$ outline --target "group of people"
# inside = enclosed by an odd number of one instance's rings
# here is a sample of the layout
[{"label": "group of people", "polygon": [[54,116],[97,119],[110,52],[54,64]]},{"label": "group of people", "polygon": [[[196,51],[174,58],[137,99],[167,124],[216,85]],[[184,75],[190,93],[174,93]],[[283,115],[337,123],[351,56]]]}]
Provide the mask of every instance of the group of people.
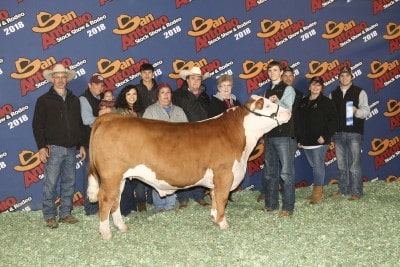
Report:
[{"label": "group of people", "polygon": [[268,75],[271,81],[270,86],[263,95],[273,102],[292,111],[292,116],[289,122],[275,128],[264,136],[265,156],[265,178],[259,199],[265,199],[264,211],[271,212],[279,209],[279,191],[282,196],[282,205],[279,213],[279,217],[289,217],[293,215],[295,200],[295,168],[294,161],[296,149],[302,148],[313,173],[313,190],[311,195],[307,197],[312,205],[319,203],[323,197],[323,188],[325,184],[325,157],[329,144],[333,141],[335,145],[338,168],[340,172],[339,185],[339,190],[329,196],[333,198],[349,195],[349,200],[359,200],[363,193],[361,165],[361,147],[364,130],[364,121],[370,113],[367,94],[364,90],[352,83],[353,75],[350,67],[346,66],[340,69],[338,76],[340,85],[327,96],[323,95],[324,83],[323,78],[316,76],[309,80],[308,95],[304,96],[297,90],[292,87],[295,79],[293,69],[289,67],[283,68],[279,62],[273,60],[267,67]]},{"label": "group of people", "polygon": [[[87,89],[78,98],[67,87],[68,82],[76,76],[75,72],[57,63],[52,70],[43,71],[44,77],[53,84],[47,93],[38,98],[32,123],[34,136],[39,150],[39,158],[44,163],[43,214],[47,227],[58,228],[58,222],[74,224],[78,221],[72,214],[72,199],[75,187],[75,162],[77,149],[85,167],[85,177],[88,173],[88,151],[91,128],[97,117],[110,113],[174,122],[192,122],[206,119],[219,115],[229,108],[242,104],[232,92],[233,80],[230,75],[224,74],[217,78],[217,93],[210,98],[206,92],[203,80],[210,77],[208,73],[203,74],[198,66],[180,71],[180,76],[184,82],[181,88],[174,91],[168,83],[157,83],[154,77],[154,67],[148,63],[143,63],[140,69],[141,79],[140,84],[124,86],[115,100],[111,90],[104,91],[104,80],[100,74],[92,74]],[[265,178],[263,182],[262,195],[265,200],[264,210],[269,212],[279,209],[279,192],[282,192],[282,206],[279,213],[280,218],[293,215],[295,200],[295,174],[294,161],[296,149],[302,148],[313,170],[314,182],[313,192],[309,197],[311,204],[319,203],[323,197],[323,187],[325,183],[324,157],[332,138],[335,143],[338,166],[340,171],[339,190],[331,196],[335,198],[349,194],[351,200],[358,200],[362,195],[362,184],[360,159],[364,120],[369,114],[368,100],[365,91],[352,84],[352,73],[349,67],[341,69],[339,75],[340,84],[328,97],[323,95],[324,82],[321,77],[315,77],[310,80],[308,96],[304,97],[301,92],[293,88],[294,74],[290,67],[283,68],[280,62],[273,61],[268,64],[268,74],[271,81],[270,86],[264,93],[264,97],[293,112],[290,122],[278,126],[264,136],[263,140],[265,148]],[[180,190],[175,194],[161,198],[156,190],[137,180],[126,179],[120,202],[121,214],[126,216],[133,211],[147,211],[146,203],[154,203],[154,212],[166,211],[175,208],[177,199],[181,208],[186,208],[191,198],[204,207],[210,204],[205,201],[205,189],[201,187]],[[85,198],[85,213],[90,216],[98,212],[98,203],[91,203]],[[61,201],[58,212],[55,202],[59,182]],[[87,189],[87,179],[84,179],[83,189]]]}]

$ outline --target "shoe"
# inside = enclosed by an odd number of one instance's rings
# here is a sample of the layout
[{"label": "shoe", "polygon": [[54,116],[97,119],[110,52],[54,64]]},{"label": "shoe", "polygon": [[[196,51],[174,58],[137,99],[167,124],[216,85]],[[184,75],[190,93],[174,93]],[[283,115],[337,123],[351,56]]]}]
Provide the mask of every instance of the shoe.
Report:
[{"label": "shoe", "polygon": [[58,228],[58,224],[55,218],[50,218],[46,220],[46,226],[50,228]]},{"label": "shoe", "polygon": [[333,193],[330,195],[330,198],[335,199],[339,198],[345,195],[338,191]]},{"label": "shoe", "polygon": [[356,195],[351,195],[351,197],[347,199],[350,201],[356,201],[360,199],[360,196]]},{"label": "shoe", "polygon": [[71,215],[68,215],[64,217],[59,219],[59,222],[62,223],[74,224],[78,222],[78,221],[75,217]]},{"label": "shoe", "polygon": [[183,201],[179,203],[179,209],[187,208],[188,206],[188,205],[186,201]]},{"label": "shoe", "polygon": [[293,215],[293,211],[282,210],[280,211],[278,216],[281,217],[291,217]]},{"label": "shoe", "polygon": [[203,199],[201,199],[198,201],[196,202],[202,206],[207,206],[210,204],[208,203]]},{"label": "shoe", "polygon": [[265,194],[261,193],[257,198],[257,202],[260,202],[265,200]]},{"label": "shoe", "polygon": [[275,210],[269,207],[265,207],[261,208],[261,210],[267,212],[271,212],[275,211]]}]

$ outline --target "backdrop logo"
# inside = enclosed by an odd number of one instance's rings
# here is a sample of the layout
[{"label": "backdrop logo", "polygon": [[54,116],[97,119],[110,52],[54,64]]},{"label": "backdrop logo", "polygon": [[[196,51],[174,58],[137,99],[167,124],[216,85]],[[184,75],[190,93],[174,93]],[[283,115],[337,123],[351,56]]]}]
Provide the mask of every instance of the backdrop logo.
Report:
[{"label": "backdrop logo", "polygon": [[[326,33],[322,34],[322,38],[329,40],[329,52],[332,53],[338,50],[347,45],[358,38],[366,32],[367,27],[367,23],[363,21],[357,25],[354,20],[352,20],[346,23],[342,22],[337,23],[333,21],[328,21],[325,25]],[[372,30],[371,26],[367,31]]]},{"label": "backdrop logo", "polygon": [[239,78],[240,78],[247,81],[246,82],[247,93],[250,94],[255,90],[259,89],[260,88],[265,84],[269,82],[269,79],[267,69],[268,63],[273,60],[271,58],[269,61],[265,62],[260,62],[262,61],[257,62],[250,60],[245,60],[245,61],[242,65],[243,69],[243,73],[239,74]]},{"label": "backdrop logo", "polygon": [[143,59],[137,62],[131,57],[124,60],[116,60],[112,61],[106,58],[102,58],[98,60],[97,64],[99,72],[98,73],[102,75],[104,79],[104,84],[106,89],[110,89],[113,90],[127,83],[140,76],[140,66],[144,63],[148,63],[148,59]]},{"label": "backdrop logo", "polygon": [[371,73],[367,74],[368,79],[369,78],[374,79],[374,91],[377,92],[395,81],[400,78],[400,67],[399,60],[395,59],[397,60],[395,60],[391,62],[383,62],[375,61],[371,62],[370,66],[371,70]]},{"label": "backdrop logo", "polygon": [[182,7],[183,5],[187,5],[191,3],[193,0],[175,0],[176,9],[178,9]]},{"label": "backdrop logo", "polygon": [[[28,93],[36,90],[49,82],[43,77],[42,71],[58,63],[54,57],[50,57],[43,60],[37,59],[31,60],[27,58],[19,58],[15,63],[17,72],[11,73],[12,78],[20,80],[20,85],[21,95],[24,96]],[[73,64],[70,58],[64,58],[60,63],[64,65],[67,68]]]},{"label": "backdrop logo", "polygon": [[263,19],[261,22],[261,32],[257,33],[257,37],[264,38],[264,47],[266,54],[271,50],[276,48],[280,46],[289,40],[297,36],[302,32],[305,27],[305,23],[304,20],[299,20],[295,23],[289,18],[284,21],[272,21],[268,19]]},{"label": "backdrop logo", "polygon": [[331,142],[326,153],[325,158],[325,166],[330,166],[334,162],[336,161],[336,157],[335,150],[334,142]]},{"label": "backdrop logo", "polygon": [[10,17],[9,12],[6,10],[0,10],[0,27],[5,26],[8,24],[20,19],[25,16],[25,13],[23,12],[13,15],[15,16]]},{"label": "backdrop logo", "polygon": [[32,29],[34,32],[41,33],[42,39],[42,46],[44,51],[50,46],[55,45],[69,38],[74,35],[91,26],[90,23],[93,16],[89,13],[85,13],[78,17],[74,10],[64,15],[58,13],[53,15],[53,14],[43,11],[37,14],[38,26],[34,26]]},{"label": "backdrop logo", "polygon": [[312,60],[309,64],[309,68],[310,72],[305,75],[306,77],[310,79],[316,76],[321,76],[324,81],[324,85],[326,86],[335,81],[338,74],[341,68],[345,67],[351,67],[351,64],[352,65],[350,61],[346,61],[342,63],[337,59],[332,60],[334,61],[327,62],[325,61],[321,62],[316,60]]},{"label": "backdrop logo", "polygon": [[398,0],[374,0],[372,1],[373,9],[373,15],[376,15],[381,12],[387,9],[396,3],[400,1]]},{"label": "backdrop logo", "polygon": [[209,72],[210,73],[214,73],[216,69],[217,70],[222,67],[221,61],[217,59],[209,63],[206,58],[203,58],[197,61],[189,60],[191,61],[186,61],[181,59],[177,59],[172,63],[173,71],[168,75],[170,79],[175,79],[177,83],[177,87],[179,88],[183,85],[183,81],[179,75],[180,71],[183,70],[188,70],[196,66],[200,68],[202,72],[202,74]]},{"label": "backdrop logo", "polygon": [[371,144],[372,150],[368,152],[368,155],[375,157],[375,169],[378,169],[386,164],[387,164],[394,159],[400,154],[400,139],[397,135],[392,139],[384,139],[374,138],[371,142]]},{"label": "backdrop logo", "polygon": [[255,8],[264,3],[268,1],[269,0],[245,0],[245,5],[246,11],[248,11],[253,8]]},{"label": "backdrop logo", "polygon": [[208,47],[232,34],[236,30],[236,26],[238,26],[239,22],[238,18],[233,18],[228,21],[222,16],[214,20],[212,19],[206,19],[199,17],[194,17],[192,20],[192,30],[187,31],[189,36],[195,37],[196,47],[196,52]]},{"label": "backdrop logo", "polygon": [[154,36],[159,33],[164,29],[169,26],[169,18],[165,15],[155,19],[153,15],[149,14],[144,17],[135,16],[134,18],[124,14],[122,14],[117,18],[118,28],[112,30],[114,34],[121,35],[122,49],[124,51],[131,47],[132,47]]},{"label": "backdrop logo", "polygon": [[387,34],[383,35],[383,38],[387,40],[389,40],[389,44],[390,52],[391,54],[396,51],[400,49],[400,24],[396,24],[396,23],[391,22],[387,24],[386,27]]},{"label": "backdrop logo", "polygon": [[260,171],[264,168],[264,144],[260,144],[262,143],[258,144],[252,152],[248,160],[248,164],[247,162],[248,168],[249,176],[251,176],[255,173],[259,172]]},{"label": "backdrop logo", "polygon": [[21,172],[23,172],[24,178],[25,188],[29,188],[33,183],[37,183],[38,182],[42,179],[44,178],[44,165],[40,160],[39,156],[39,152],[35,153],[29,150],[22,150],[19,155],[20,165],[14,166],[14,170]]},{"label": "backdrop logo", "polygon": [[102,6],[108,3],[108,2],[112,2],[114,0],[99,0],[100,7],[101,6]]},{"label": "backdrop logo", "polygon": [[314,13],[319,10],[324,8],[330,4],[331,4],[336,1],[334,0],[311,0],[311,12]]},{"label": "backdrop logo", "polygon": [[390,99],[387,103],[387,110],[388,111],[384,112],[384,116],[388,117],[390,121],[390,127],[391,131],[395,130],[398,127],[400,127],[400,103],[399,101],[394,99]]}]

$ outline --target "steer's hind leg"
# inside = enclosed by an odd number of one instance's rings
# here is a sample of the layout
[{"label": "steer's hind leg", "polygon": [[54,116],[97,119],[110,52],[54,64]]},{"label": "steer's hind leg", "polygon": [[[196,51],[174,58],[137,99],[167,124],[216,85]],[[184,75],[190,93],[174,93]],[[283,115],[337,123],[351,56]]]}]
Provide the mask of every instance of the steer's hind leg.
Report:
[{"label": "steer's hind leg", "polygon": [[100,221],[99,230],[104,240],[108,240],[112,238],[112,235],[110,230],[109,221],[109,216],[112,204],[112,197],[111,199],[109,193],[105,191],[102,187],[100,187],[98,195],[99,207],[99,217]]},{"label": "steer's hind leg", "polygon": [[125,224],[121,214],[120,208],[120,204],[121,194],[124,188],[125,183],[125,179],[122,179],[118,192],[116,192],[116,197],[113,203],[113,205],[111,209],[111,212],[114,224],[121,232],[125,232],[129,231],[129,227]]},{"label": "steer's hind leg", "polygon": [[230,189],[232,185],[233,177],[232,175],[216,175],[214,179],[214,196],[216,203],[217,212],[216,217],[216,223],[219,225],[220,229],[227,229],[229,226],[226,220],[225,215],[225,209],[226,205],[229,195]]},{"label": "steer's hind leg", "polygon": [[212,201],[211,210],[210,214],[213,219],[214,222],[218,221],[217,220],[217,206],[215,198],[215,194],[214,189],[210,189],[210,196]]}]

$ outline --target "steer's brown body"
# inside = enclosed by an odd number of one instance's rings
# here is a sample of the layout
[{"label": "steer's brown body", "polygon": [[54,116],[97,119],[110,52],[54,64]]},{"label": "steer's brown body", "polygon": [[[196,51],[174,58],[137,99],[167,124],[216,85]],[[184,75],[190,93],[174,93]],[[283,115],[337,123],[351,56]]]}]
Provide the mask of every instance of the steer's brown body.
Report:
[{"label": "steer's brown body", "polygon": [[[113,215],[114,223],[122,232],[128,230],[121,217],[119,206],[119,202],[124,183],[124,178],[135,178],[145,182],[158,190],[161,196],[172,193],[178,189],[200,185],[211,189],[212,204],[211,213],[216,223],[223,229],[228,227],[224,213],[229,191],[235,189],[244,178],[248,158],[260,137],[278,124],[287,122],[290,117],[290,112],[281,108],[275,119],[267,117],[277,111],[277,106],[266,99],[261,97],[253,96],[244,106],[231,109],[219,116],[206,121],[186,123],[173,123],[116,115],[106,115],[98,118],[93,126],[90,143],[90,169],[88,195],[91,201],[99,200],[100,231],[104,240],[112,237],[109,227],[109,213]],[[100,188],[98,178],[101,177]]]}]

